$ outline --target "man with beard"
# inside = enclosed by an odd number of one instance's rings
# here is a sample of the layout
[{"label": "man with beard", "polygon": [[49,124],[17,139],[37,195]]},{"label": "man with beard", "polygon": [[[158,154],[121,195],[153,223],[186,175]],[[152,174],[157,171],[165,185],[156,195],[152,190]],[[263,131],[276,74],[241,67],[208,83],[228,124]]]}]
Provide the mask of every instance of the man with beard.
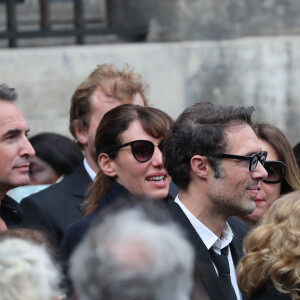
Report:
[{"label": "man with beard", "polygon": [[104,64],[99,66],[78,86],[73,95],[71,100],[69,129],[80,147],[84,151],[85,157],[81,165],[70,175],[60,182],[38,193],[32,195],[22,200],[21,205],[24,213],[23,222],[23,226],[39,230],[43,232],[53,243],[59,246],[65,231],[70,224],[80,219],[81,215],[81,205],[85,199],[89,185],[94,180],[99,169],[95,152],[94,140],[97,127],[105,113],[115,107],[124,104],[147,105],[147,100],[145,94],[147,86],[142,82],[141,75],[126,66],[123,70],[119,70],[113,65]]},{"label": "man with beard", "polygon": [[0,169],[0,231],[20,225],[22,215],[18,203],[5,194],[11,189],[22,185],[26,185],[30,183],[29,174],[29,160],[35,153],[33,148],[28,140],[27,136],[29,129],[26,121],[22,113],[16,106],[14,102],[17,97],[16,91],[4,84],[0,84],[0,162],[1,160]]},{"label": "man with beard", "polygon": [[197,103],[184,111],[179,117],[169,135],[164,139],[163,148],[164,163],[166,169],[179,189],[179,193],[175,200],[169,202],[171,212],[175,220],[183,227],[195,249],[199,273],[212,300],[226,299],[231,300],[241,300],[242,296],[238,288],[235,271],[235,266],[243,254],[242,247],[242,240],[248,229],[246,224],[233,216],[250,214],[256,209],[254,200],[259,190],[260,181],[267,177],[267,173],[263,166],[267,153],[262,151],[261,145],[251,126],[251,117],[254,107],[223,107],[207,103]]}]

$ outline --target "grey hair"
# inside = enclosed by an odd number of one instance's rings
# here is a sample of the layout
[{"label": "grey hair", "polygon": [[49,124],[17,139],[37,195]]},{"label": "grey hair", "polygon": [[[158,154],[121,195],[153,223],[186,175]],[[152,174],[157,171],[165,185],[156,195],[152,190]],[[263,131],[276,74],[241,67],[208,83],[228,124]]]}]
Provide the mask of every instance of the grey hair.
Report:
[{"label": "grey hair", "polygon": [[8,101],[10,102],[14,102],[17,98],[18,95],[17,94],[16,90],[13,88],[8,87],[8,85],[6,84],[0,84],[0,100]]},{"label": "grey hair", "polygon": [[82,243],[78,247],[71,258],[71,266],[70,271],[76,294],[80,300],[111,300],[115,299],[130,300],[189,300],[192,287],[192,277],[194,262],[194,251],[182,234],[180,230],[173,222],[155,223],[148,218],[145,212],[136,206],[111,215],[91,229]]},{"label": "grey hair", "polygon": [[7,238],[0,241],[0,289],[1,293],[0,298],[2,300],[52,300],[56,297],[61,294],[59,287],[61,276],[58,268],[51,258],[46,249],[43,245],[36,244],[19,238]]}]

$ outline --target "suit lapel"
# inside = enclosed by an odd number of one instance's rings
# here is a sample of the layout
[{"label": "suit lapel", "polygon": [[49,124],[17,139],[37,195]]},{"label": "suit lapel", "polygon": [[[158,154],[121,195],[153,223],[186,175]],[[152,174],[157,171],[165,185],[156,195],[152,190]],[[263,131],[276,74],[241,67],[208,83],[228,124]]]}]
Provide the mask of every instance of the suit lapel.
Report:
[{"label": "suit lapel", "polygon": [[231,241],[230,246],[231,253],[233,260],[235,266],[236,266],[240,259],[243,255],[243,253],[238,245],[240,244],[236,242],[238,241],[237,240],[234,236],[232,243]]},{"label": "suit lapel", "polygon": [[194,248],[197,263],[199,267],[199,272],[203,280],[203,283],[207,290],[212,300],[226,299],[226,298],[219,283],[219,279],[214,268],[211,258],[207,249],[205,245],[186,216],[177,203],[170,199],[169,204],[170,211],[173,218],[183,229]]},{"label": "suit lapel", "polygon": [[74,184],[73,195],[76,200],[77,198],[78,203],[76,204],[77,208],[80,212],[81,214],[81,206],[82,202],[86,199],[88,189],[92,181],[89,175],[85,169],[83,162],[74,173]]},{"label": "suit lapel", "polygon": [[[242,245],[244,237],[247,232],[244,232],[244,234],[241,234],[241,228],[238,226],[240,225],[236,223],[236,218],[234,217],[230,217],[228,220],[228,222],[231,228],[234,235],[233,239],[230,245],[231,254],[232,254],[233,261],[235,265],[235,267],[241,258],[242,258],[244,254]],[[240,229],[238,232],[237,230],[236,230],[237,228]]]}]

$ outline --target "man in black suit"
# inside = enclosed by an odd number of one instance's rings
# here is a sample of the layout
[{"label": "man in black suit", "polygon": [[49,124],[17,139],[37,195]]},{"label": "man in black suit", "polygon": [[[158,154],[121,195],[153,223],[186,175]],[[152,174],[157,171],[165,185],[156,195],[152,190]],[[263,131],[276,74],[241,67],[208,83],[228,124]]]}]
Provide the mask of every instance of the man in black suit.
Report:
[{"label": "man in black suit", "polygon": [[16,91],[4,84],[0,84],[0,162],[1,160],[0,169],[0,231],[20,225],[22,215],[18,203],[5,194],[11,189],[22,185],[26,185],[30,183],[29,174],[29,160],[35,153],[33,148],[28,140],[27,135],[29,131],[28,125],[21,112],[14,103],[17,97]]},{"label": "man in black suit", "polygon": [[89,77],[78,86],[73,95],[71,101],[69,129],[83,151],[84,149],[85,157],[83,163],[70,175],[60,182],[38,193],[32,195],[22,200],[21,205],[24,214],[23,219],[23,226],[40,230],[46,234],[51,241],[57,245],[60,245],[64,233],[70,224],[79,219],[81,215],[81,206],[85,198],[89,185],[95,178],[98,171],[97,157],[95,151],[94,140],[97,127],[105,113],[116,106],[123,104],[128,104],[147,105],[147,100],[145,96],[146,86],[142,81],[140,75],[127,67],[122,70],[118,70],[112,65],[103,64],[97,67],[89,76]]},{"label": "man in black suit", "polygon": [[[197,103],[184,111],[179,117],[169,135],[164,139],[163,152],[165,167],[179,189],[179,193],[175,200],[169,202],[170,210],[175,220],[182,226],[195,249],[199,273],[212,300],[227,299],[236,299],[241,300],[242,296],[238,288],[235,273],[235,266],[243,254],[242,247],[242,241],[248,229],[247,225],[233,216],[249,214],[255,210],[255,204],[254,199],[258,192],[260,181],[268,176],[263,166],[267,153],[263,152],[260,144],[251,126],[251,115],[254,109],[253,107],[223,107],[214,105],[210,103]],[[228,270],[227,279],[223,281],[223,274],[215,257],[225,257]]]}]

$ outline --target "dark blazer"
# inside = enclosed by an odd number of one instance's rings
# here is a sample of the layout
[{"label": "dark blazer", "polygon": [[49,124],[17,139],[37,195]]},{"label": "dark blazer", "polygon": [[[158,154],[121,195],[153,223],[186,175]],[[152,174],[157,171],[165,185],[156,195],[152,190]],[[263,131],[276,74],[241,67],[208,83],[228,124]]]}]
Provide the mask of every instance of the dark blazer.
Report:
[{"label": "dark blazer", "polygon": [[64,260],[67,261],[73,252],[76,247],[80,242],[88,230],[90,228],[96,214],[106,207],[119,197],[119,196],[129,194],[128,190],[124,187],[114,180],[111,180],[108,193],[104,195],[98,200],[98,204],[95,212],[92,213],[82,219],[75,222],[66,230],[61,246],[61,255]]},{"label": "dark blazer", "polygon": [[0,216],[4,221],[9,229],[11,228],[20,227],[22,220],[22,210],[17,202],[7,195],[5,195],[3,199],[1,201]]},{"label": "dark blazer", "polygon": [[[178,204],[174,201],[169,201],[169,206],[171,214],[174,219],[183,229],[194,248],[195,252],[197,265],[199,266],[199,272],[203,281],[203,283],[211,299],[212,300],[228,300],[233,300],[227,298],[222,289],[208,250],[196,231]],[[243,238],[249,230],[249,228],[246,223],[234,217],[230,217],[228,222],[234,234],[234,238],[230,245],[230,248],[235,266],[243,255],[242,244]]]},{"label": "dark blazer", "polygon": [[34,194],[22,200],[20,205],[23,210],[23,226],[29,228],[41,230],[52,242],[59,246],[61,242],[64,233],[70,224],[81,218],[81,205],[85,198],[88,187],[92,181],[85,169],[83,163],[77,167],[75,171],[60,182],[51,186],[44,190]]},{"label": "dark blazer", "polygon": [[271,280],[268,280],[264,287],[262,288],[256,296],[251,298],[251,300],[291,300],[291,298],[289,295],[281,293],[275,288]]}]

